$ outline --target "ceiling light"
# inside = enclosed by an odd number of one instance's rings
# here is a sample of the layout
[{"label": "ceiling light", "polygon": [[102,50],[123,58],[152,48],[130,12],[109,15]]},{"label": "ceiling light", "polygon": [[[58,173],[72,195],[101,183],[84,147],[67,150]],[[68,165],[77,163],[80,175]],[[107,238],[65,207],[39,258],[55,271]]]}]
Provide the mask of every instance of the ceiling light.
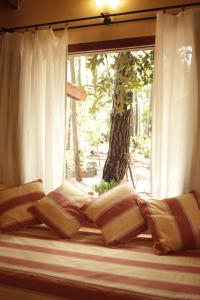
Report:
[{"label": "ceiling light", "polygon": [[106,11],[107,13],[110,9],[114,9],[118,7],[121,1],[122,0],[96,0],[96,5],[99,9],[100,7],[102,11]]}]

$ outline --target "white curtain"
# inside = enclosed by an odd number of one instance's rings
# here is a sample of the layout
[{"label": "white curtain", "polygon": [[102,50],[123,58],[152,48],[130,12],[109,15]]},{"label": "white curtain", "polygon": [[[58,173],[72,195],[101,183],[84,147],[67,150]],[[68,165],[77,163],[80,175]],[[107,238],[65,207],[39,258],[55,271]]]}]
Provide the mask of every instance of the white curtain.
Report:
[{"label": "white curtain", "polygon": [[6,33],[1,37],[0,46],[0,182],[10,185],[14,185],[25,182],[41,178],[43,181],[46,191],[53,189],[59,185],[63,179],[64,157],[65,127],[65,99],[66,77],[67,31],[64,30],[61,37],[56,37],[52,29],[42,31],[19,33]]},{"label": "white curtain", "polygon": [[157,198],[172,197],[194,189],[200,190],[200,128],[199,124],[200,114],[199,110],[200,96],[200,10],[197,9],[193,10],[186,10],[174,16],[169,14],[160,12],[157,16],[155,55],[155,66],[153,86],[152,105],[152,115],[153,119],[152,130],[152,148],[151,187],[152,197]]}]

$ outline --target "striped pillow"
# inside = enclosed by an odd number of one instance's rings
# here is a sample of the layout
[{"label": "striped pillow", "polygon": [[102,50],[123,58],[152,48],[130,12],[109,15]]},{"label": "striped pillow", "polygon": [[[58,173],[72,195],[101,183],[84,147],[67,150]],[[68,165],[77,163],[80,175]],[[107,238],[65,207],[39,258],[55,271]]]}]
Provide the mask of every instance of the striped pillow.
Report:
[{"label": "striped pillow", "polygon": [[45,197],[35,203],[31,208],[31,212],[47,225],[51,229],[58,234],[59,237],[64,238],[69,238],[78,231],[81,226],[86,220],[85,216],[71,200],[64,195],[57,191],[51,192]]},{"label": "striped pillow", "polygon": [[32,206],[33,202],[45,196],[43,186],[41,180],[36,181],[25,184],[15,187],[10,188],[0,191],[0,231],[12,231],[20,229],[32,225],[39,224],[39,220],[28,211],[28,207]]},{"label": "striped pillow", "polygon": [[137,203],[138,195],[134,191],[132,187],[129,183],[125,183],[117,186],[101,195],[97,198],[92,201],[90,205],[86,208],[85,212],[89,219],[93,220],[94,223],[99,227],[100,227],[104,238],[107,245],[112,244],[117,244],[127,242],[135,238],[139,234],[143,232],[147,227],[138,207]]},{"label": "striped pillow", "polygon": [[87,192],[82,188],[80,184],[76,183],[77,182],[67,180],[65,183],[64,183],[58,188],[55,190],[57,191],[65,196],[71,200],[71,202],[73,202],[75,206],[77,206],[80,208],[87,204],[90,200],[90,198]]},{"label": "striped pillow", "polygon": [[138,203],[141,208],[142,213],[147,222],[154,241],[154,249],[157,254],[165,254],[169,252],[174,252],[178,251],[182,249],[193,248],[200,248],[200,209],[197,202],[196,194],[193,192],[173,198],[170,198],[161,200],[143,201],[139,201]]}]

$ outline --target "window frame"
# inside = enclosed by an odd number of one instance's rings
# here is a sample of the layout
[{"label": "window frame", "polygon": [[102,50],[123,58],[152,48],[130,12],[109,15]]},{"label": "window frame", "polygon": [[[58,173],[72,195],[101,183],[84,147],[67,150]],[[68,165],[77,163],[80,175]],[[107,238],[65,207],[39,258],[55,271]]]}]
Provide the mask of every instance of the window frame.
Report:
[{"label": "window frame", "polygon": [[121,50],[137,48],[143,48],[154,47],[155,45],[155,36],[144,36],[142,37],[137,37],[122,39],[109,40],[92,42],[75,44],[69,44],[68,47],[68,54],[75,55],[87,53],[101,52],[117,50]]}]

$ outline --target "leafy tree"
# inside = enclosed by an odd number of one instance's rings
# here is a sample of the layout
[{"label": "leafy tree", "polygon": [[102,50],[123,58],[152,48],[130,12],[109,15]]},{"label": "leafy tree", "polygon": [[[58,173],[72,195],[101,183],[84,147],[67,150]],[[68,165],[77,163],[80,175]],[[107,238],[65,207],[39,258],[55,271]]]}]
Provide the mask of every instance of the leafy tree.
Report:
[{"label": "leafy tree", "polygon": [[[107,159],[104,167],[103,178],[107,181],[115,180],[120,181],[124,176],[127,166],[127,161],[129,157],[129,152],[130,136],[137,140],[137,138],[140,133],[140,122],[145,124],[145,134],[150,136],[151,122],[151,117],[148,109],[144,111],[142,117],[139,109],[141,98],[144,98],[142,94],[149,94],[149,87],[152,81],[153,67],[153,50],[142,50],[140,51],[131,51],[116,53],[100,53],[86,57],[86,69],[84,76],[89,74],[87,70],[91,71],[91,79],[83,84],[88,96],[85,103],[77,103],[77,108],[79,116],[80,133],[85,131],[84,135],[91,147],[96,146],[101,142],[109,141],[109,149]],[[111,119],[108,118],[111,110],[111,104],[112,108]],[[146,143],[142,143],[143,146],[146,147]]]},{"label": "leafy tree", "polygon": [[[75,177],[77,181],[82,181],[81,171],[80,162],[79,140],[78,137],[77,118],[76,101],[77,100],[72,99],[71,102],[71,106],[72,124],[72,128],[73,146],[74,161],[75,173]],[[75,75],[74,60],[72,57],[70,60],[71,78],[72,83],[75,84],[76,82]],[[77,78],[80,80],[80,77]]]},{"label": "leafy tree", "polygon": [[115,64],[115,70],[114,91],[112,99],[113,101],[112,107],[111,122],[110,136],[109,143],[109,148],[107,158],[104,166],[103,173],[103,179],[107,182],[114,180],[118,182],[124,177],[127,167],[127,163],[129,151],[130,134],[131,106],[133,94],[129,86],[129,79],[132,74],[132,68],[131,68],[133,56],[129,51],[125,53],[121,53],[117,56]]},{"label": "leafy tree", "polygon": [[79,119],[80,134],[84,135],[85,142],[86,142],[92,147],[90,148],[96,147],[97,150],[99,145],[108,142],[108,135],[110,124],[109,116],[111,108],[112,98],[112,87],[113,77],[112,75],[113,71],[110,67],[111,63],[115,60],[110,55],[106,54],[97,54],[90,56],[86,57],[86,69],[85,73],[91,73],[91,78],[83,86],[87,94],[87,99],[85,102],[81,102],[77,103],[77,108]]},{"label": "leafy tree", "polygon": [[[106,105],[106,104],[111,103],[112,97],[113,84],[112,67],[112,65],[110,69],[110,64],[108,61],[108,55],[110,59],[113,55],[105,54],[95,54],[88,58],[86,63],[86,67],[91,71],[93,79],[92,81],[92,85],[88,86],[85,86],[85,87],[87,91],[88,95],[93,96],[93,102],[90,111],[93,115],[94,114],[100,109]],[[100,68],[102,70],[99,72]]]},{"label": "leafy tree", "polygon": [[103,172],[103,179],[108,182],[112,180],[119,182],[124,178],[129,161],[130,130],[131,126],[131,111],[133,104],[133,91],[138,90],[152,81],[153,67],[151,52],[143,53],[136,55],[130,52],[126,52],[124,53],[119,53],[116,59],[115,66],[114,92],[112,97],[113,105],[111,117],[111,126],[108,153]]}]

